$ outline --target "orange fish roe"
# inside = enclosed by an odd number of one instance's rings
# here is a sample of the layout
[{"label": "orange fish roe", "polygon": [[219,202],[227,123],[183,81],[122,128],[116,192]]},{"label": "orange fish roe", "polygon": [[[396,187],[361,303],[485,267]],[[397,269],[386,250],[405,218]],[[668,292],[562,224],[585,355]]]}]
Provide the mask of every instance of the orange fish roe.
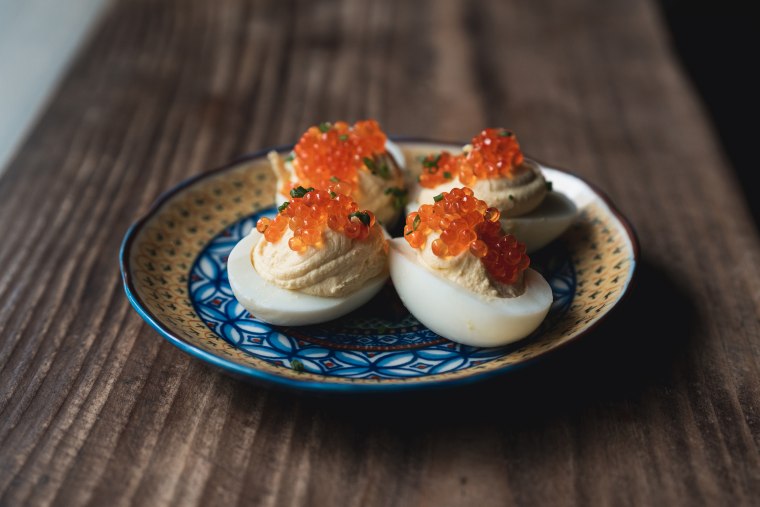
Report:
[{"label": "orange fish roe", "polygon": [[302,136],[294,149],[295,156],[293,162],[298,184],[318,188],[325,188],[339,182],[343,185],[338,192],[349,195],[355,190],[358,183],[357,171],[369,162],[368,169],[372,169],[372,157],[385,151],[386,137],[375,120],[357,121],[352,127],[346,122],[325,123],[310,127]]},{"label": "orange fish roe", "polygon": [[445,151],[437,155],[429,155],[422,160],[423,170],[419,177],[419,182],[422,187],[429,188],[433,188],[441,184],[451,180],[459,174],[459,157],[453,155]]},{"label": "orange fish roe", "polygon": [[265,217],[259,219],[256,225],[257,231],[263,234],[267,241],[274,243],[280,240],[288,227],[294,232],[288,243],[290,248],[300,253],[310,246],[318,248],[322,246],[322,233],[327,227],[352,239],[362,240],[367,238],[376,221],[374,214],[369,210],[359,211],[356,203],[345,194],[336,193],[333,189],[323,190],[306,189],[299,186],[291,191],[291,200],[280,206],[278,215],[273,219]]},{"label": "orange fish roe", "polygon": [[435,197],[435,204],[423,204],[417,212],[410,213],[407,217],[403,235],[413,248],[420,249],[426,244],[428,234],[438,231],[439,237],[430,245],[433,252],[437,257],[455,256],[467,250],[473,255],[481,260],[490,276],[496,281],[506,284],[514,284],[519,280],[523,271],[528,268],[530,261],[525,252],[526,246],[510,234],[504,234],[499,221],[500,213],[496,208],[489,208],[485,202],[474,197],[472,189],[466,187],[453,189],[449,192],[444,192]]},{"label": "orange fish roe", "polygon": [[454,156],[447,152],[443,152],[437,155],[429,155],[422,160],[423,169],[419,177],[419,182],[422,187],[433,188],[457,177],[463,185],[472,185],[479,179],[485,179],[503,177],[511,177],[514,169],[523,163],[524,157],[520,149],[516,136],[509,130],[498,128],[490,128],[484,130],[471,140],[472,148],[469,152]]},{"label": "orange fish roe", "polygon": [[472,150],[462,155],[459,174],[460,181],[465,185],[472,185],[476,180],[503,177],[511,177],[514,169],[522,164],[524,159],[516,137],[511,131],[500,128],[490,128],[484,130],[471,140]]}]

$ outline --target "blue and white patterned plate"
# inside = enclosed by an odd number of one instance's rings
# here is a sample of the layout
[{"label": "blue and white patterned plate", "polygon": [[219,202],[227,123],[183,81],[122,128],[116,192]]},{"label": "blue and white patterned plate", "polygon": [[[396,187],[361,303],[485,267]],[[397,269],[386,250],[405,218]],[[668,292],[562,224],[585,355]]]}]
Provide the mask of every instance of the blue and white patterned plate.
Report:
[{"label": "blue and white patterned plate", "polygon": [[[193,355],[239,375],[301,389],[353,391],[383,390],[459,384],[503,372],[532,360],[584,334],[612,309],[625,293],[635,270],[638,245],[629,225],[604,196],[576,176],[545,167],[547,178],[576,203],[580,211],[579,219],[563,237],[532,256],[532,265],[548,280],[554,293],[554,302],[546,320],[532,336],[506,347],[478,348],[457,344],[443,339],[418,322],[401,303],[390,282],[370,303],[341,319],[318,325],[295,327],[272,326],[256,319],[239,305],[232,294],[226,274],[226,259],[235,244],[248,233],[260,216],[273,214],[274,181],[262,151],[225,167],[191,179],[161,197],[148,214],[130,228],[122,244],[121,265],[126,292],[135,309],[168,340]],[[449,144],[420,141],[399,143],[409,160],[433,151],[457,148]]]}]

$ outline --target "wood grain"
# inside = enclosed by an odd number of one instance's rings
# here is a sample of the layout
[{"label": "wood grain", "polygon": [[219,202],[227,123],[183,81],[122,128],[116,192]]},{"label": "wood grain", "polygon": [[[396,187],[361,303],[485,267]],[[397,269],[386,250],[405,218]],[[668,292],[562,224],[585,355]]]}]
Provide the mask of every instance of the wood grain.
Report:
[{"label": "wood grain", "polygon": [[[691,89],[675,61],[652,1],[369,1],[118,0],[107,13],[0,183],[0,505],[547,505],[752,505],[760,496],[760,246],[740,188]],[[220,373],[163,342],[131,309],[120,287],[116,255],[124,231],[159,193],[187,177],[260,147],[291,142],[306,126],[324,119],[377,117],[389,132],[463,140],[487,124],[516,128],[527,151],[542,160],[574,170],[602,186],[636,225],[644,249],[639,281],[626,306],[586,341],[510,377],[460,390],[398,397],[316,398],[251,386]]]}]

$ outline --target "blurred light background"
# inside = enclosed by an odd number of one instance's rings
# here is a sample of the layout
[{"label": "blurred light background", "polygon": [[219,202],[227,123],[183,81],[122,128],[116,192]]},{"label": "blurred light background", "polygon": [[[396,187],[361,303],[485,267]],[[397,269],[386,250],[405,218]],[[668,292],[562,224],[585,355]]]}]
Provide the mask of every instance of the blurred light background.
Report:
[{"label": "blurred light background", "polygon": [[0,0],[0,174],[38,115],[43,108],[71,59],[109,0]]}]

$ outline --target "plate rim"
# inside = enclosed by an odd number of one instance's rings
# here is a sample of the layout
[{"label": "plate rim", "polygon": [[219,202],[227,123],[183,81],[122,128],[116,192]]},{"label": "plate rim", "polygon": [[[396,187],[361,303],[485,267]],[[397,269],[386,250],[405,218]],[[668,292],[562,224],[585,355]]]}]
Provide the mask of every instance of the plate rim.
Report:
[{"label": "plate rim", "polygon": [[[540,159],[529,157],[545,167],[558,170],[577,178],[589,187],[603,202],[623,227],[632,248],[632,267],[629,279],[619,298],[609,310],[576,336],[537,356],[495,369],[457,378],[428,381],[353,383],[290,378],[240,364],[202,349],[177,336],[154,315],[147,308],[137,294],[130,268],[129,254],[133,243],[139,232],[174,195],[200,181],[231,169],[239,165],[264,156],[271,151],[283,152],[293,149],[293,143],[257,150],[240,156],[221,166],[201,172],[182,181],[160,194],[145,212],[136,219],[127,230],[119,248],[119,263],[123,288],[131,305],[144,321],[170,343],[191,356],[234,375],[250,380],[301,391],[358,393],[418,390],[462,386],[509,373],[550,357],[590,334],[628,299],[637,278],[641,250],[637,233],[628,219],[601,188],[574,172],[555,165],[544,164]],[[459,146],[467,143],[411,136],[388,136],[392,142]]]}]

